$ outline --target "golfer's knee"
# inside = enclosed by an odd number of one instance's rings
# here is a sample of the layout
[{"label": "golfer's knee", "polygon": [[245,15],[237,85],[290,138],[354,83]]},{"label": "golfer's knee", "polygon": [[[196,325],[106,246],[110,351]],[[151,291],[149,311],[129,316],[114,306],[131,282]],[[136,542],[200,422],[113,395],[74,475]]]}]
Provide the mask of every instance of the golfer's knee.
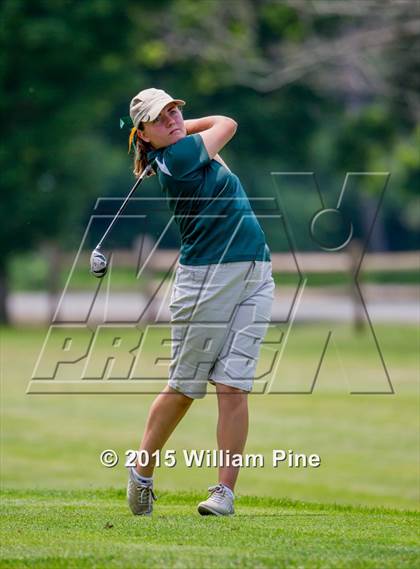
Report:
[{"label": "golfer's knee", "polygon": [[240,389],[234,388],[229,386],[223,386],[223,388],[217,389],[219,411],[226,411],[230,413],[245,412],[247,411],[248,397],[248,393]]},{"label": "golfer's knee", "polygon": [[174,389],[174,388],[168,385],[165,389],[165,392],[172,395],[176,397],[177,402],[180,406],[187,407],[188,407],[193,403],[194,399],[193,397],[189,396],[178,389]]}]

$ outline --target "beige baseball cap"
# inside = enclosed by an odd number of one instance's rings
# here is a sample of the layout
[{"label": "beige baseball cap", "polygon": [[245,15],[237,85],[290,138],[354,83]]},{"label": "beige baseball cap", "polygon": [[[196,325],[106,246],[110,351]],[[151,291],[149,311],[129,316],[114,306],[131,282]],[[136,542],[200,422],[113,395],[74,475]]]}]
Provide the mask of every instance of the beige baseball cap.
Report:
[{"label": "beige baseball cap", "polygon": [[166,105],[172,102],[182,106],[186,104],[185,101],[178,99],[174,99],[162,89],[149,88],[141,91],[130,101],[130,116],[135,127],[138,127],[141,122],[147,122],[155,120]]}]

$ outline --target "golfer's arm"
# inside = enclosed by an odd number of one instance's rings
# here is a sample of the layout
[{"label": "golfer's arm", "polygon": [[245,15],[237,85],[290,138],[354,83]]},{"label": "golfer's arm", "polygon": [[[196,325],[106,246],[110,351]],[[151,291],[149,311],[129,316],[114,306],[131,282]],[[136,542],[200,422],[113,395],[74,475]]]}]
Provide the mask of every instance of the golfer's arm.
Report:
[{"label": "golfer's arm", "polygon": [[188,134],[200,133],[203,139],[203,141],[210,158],[215,158],[219,151],[229,142],[236,132],[237,124],[233,119],[223,116],[211,116],[198,119],[192,119],[184,121]]},{"label": "golfer's arm", "polygon": [[184,120],[184,124],[186,128],[188,134],[193,134],[200,133],[212,127],[215,123],[217,119],[222,117],[214,116],[205,117],[196,119],[190,119]]},{"label": "golfer's arm", "polygon": [[218,153],[214,156],[214,160],[218,161],[221,164],[227,169],[230,171],[230,169],[225,162]]}]

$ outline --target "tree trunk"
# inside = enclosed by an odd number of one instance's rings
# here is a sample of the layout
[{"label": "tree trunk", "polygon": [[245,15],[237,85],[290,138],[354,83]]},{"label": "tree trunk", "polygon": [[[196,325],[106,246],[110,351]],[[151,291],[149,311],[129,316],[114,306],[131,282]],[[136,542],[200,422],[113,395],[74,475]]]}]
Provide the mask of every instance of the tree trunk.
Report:
[{"label": "tree trunk", "polygon": [[10,323],[7,305],[8,291],[9,293],[8,284],[8,265],[7,261],[0,262],[0,324],[8,324]]},{"label": "tree trunk", "polygon": [[[353,239],[348,246],[350,282],[350,296],[353,306],[353,328],[356,333],[362,333],[365,329],[364,311],[360,295],[355,283],[354,276],[358,267],[362,253],[362,245],[360,241],[356,239]],[[358,280],[359,288],[361,289],[362,284]]]},{"label": "tree trunk", "polygon": [[47,261],[48,267],[46,286],[48,296],[49,314],[49,321],[53,321],[54,316],[56,316],[56,320],[59,319],[59,314],[55,315],[59,298],[61,269],[62,267],[62,253],[60,248],[56,242],[51,241],[43,243],[42,250],[43,254]]},{"label": "tree trunk", "polygon": [[[378,207],[377,203],[378,197],[375,199],[368,195],[361,195],[362,205],[361,213],[364,233],[367,239],[371,231],[368,247],[369,251],[379,252],[388,251],[388,245],[383,218],[381,215],[381,210],[375,221],[375,215]],[[372,227],[373,222],[376,224]]]}]

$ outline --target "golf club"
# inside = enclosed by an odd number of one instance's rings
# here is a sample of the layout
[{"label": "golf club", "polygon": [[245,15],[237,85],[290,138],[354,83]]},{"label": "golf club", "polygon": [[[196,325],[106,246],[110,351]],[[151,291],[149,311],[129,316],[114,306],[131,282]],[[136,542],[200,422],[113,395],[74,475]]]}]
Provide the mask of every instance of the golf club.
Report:
[{"label": "golf club", "polygon": [[139,177],[127,196],[102,237],[93,251],[90,258],[90,270],[93,275],[98,278],[102,278],[107,272],[107,260],[101,249],[102,245],[118,218],[124,210],[128,202],[145,177],[149,174],[152,169],[152,165],[150,163]]}]

